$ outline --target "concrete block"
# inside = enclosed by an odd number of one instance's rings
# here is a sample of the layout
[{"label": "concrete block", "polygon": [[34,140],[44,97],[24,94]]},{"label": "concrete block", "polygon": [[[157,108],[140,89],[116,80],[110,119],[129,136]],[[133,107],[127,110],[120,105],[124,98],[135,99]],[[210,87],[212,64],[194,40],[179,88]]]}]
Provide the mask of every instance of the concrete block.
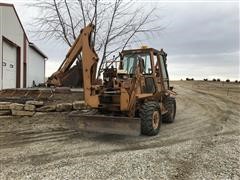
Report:
[{"label": "concrete block", "polygon": [[77,101],[73,102],[73,109],[76,110],[83,110],[87,108],[85,102],[86,101]]},{"label": "concrete block", "polygon": [[12,115],[11,114],[11,110],[0,110],[0,116]]},{"label": "concrete block", "polygon": [[36,109],[37,112],[52,112],[56,111],[56,105],[47,105],[43,106],[39,108]]},{"label": "concrete block", "polygon": [[44,104],[44,102],[42,101],[27,101],[26,104],[38,106],[43,106]]},{"label": "concrete block", "polygon": [[10,110],[10,104],[12,103],[8,102],[0,102],[0,110]]},{"label": "concrete block", "polygon": [[72,103],[60,103],[62,104],[57,104],[56,109],[56,111],[60,112],[67,111],[71,111],[72,109]]},{"label": "concrete block", "polygon": [[24,109],[24,110],[29,111],[35,111],[36,110],[36,106],[34,105],[29,104],[25,104]]},{"label": "concrete block", "polygon": [[15,116],[32,116],[36,113],[31,111],[15,110],[12,110],[12,115]]},{"label": "concrete block", "polygon": [[24,109],[24,105],[23,104],[13,103],[11,104],[10,105],[10,109],[13,110],[19,110],[20,111]]}]

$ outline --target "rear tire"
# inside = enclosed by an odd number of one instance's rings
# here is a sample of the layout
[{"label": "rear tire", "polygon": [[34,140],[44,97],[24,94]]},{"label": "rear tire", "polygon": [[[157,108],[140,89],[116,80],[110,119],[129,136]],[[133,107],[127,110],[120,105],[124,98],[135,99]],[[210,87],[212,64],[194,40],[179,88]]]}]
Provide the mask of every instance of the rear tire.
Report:
[{"label": "rear tire", "polygon": [[173,123],[175,119],[176,111],[176,102],[175,98],[171,97],[167,97],[165,104],[165,108],[166,108],[168,112],[167,113],[163,115],[163,122],[166,123]]},{"label": "rear tire", "polygon": [[141,120],[141,133],[144,135],[153,136],[158,134],[160,130],[161,122],[161,113],[159,103],[152,101],[148,101],[150,102],[146,102],[142,105],[140,110],[139,113]]}]

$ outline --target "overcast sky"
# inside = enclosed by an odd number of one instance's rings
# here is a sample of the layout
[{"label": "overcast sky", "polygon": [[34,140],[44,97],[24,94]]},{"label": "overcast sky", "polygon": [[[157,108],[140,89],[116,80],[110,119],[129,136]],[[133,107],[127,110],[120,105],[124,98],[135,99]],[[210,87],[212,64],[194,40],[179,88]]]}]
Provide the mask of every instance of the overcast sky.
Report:
[{"label": "overcast sky", "polygon": [[[160,20],[165,28],[157,38],[149,37],[141,44],[151,46],[157,49],[163,48],[168,54],[168,65],[170,77],[172,79],[184,79],[187,77],[192,77],[196,79],[211,78],[232,79],[230,80],[240,79],[239,40],[239,10],[240,6],[239,1],[185,1],[155,1],[160,5],[159,14],[162,18]],[[31,20],[36,14],[32,8],[26,8],[24,4],[27,1],[15,0],[0,0],[0,2],[6,2],[14,4],[31,41],[38,45],[39,47],[49,58],[46,69],[47,77],[56,70],[64,58],[68,48],[57,42],[41,41],[37,40],[29,31]],[[137,1],[137,3],[146,3],[147,0],[143,1]]]}]

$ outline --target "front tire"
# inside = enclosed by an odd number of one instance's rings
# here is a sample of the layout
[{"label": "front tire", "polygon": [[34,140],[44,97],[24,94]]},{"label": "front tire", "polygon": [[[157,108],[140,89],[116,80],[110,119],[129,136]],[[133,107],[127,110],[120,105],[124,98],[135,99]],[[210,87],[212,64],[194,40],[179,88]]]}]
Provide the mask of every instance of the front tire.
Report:
[{"label": "front tire", "polygon": [[165,108],[166,108],[168,112],[167,113],[163,115],[163,122],[166,123],[173,123],[175,119],[176,111],[176,102],[175,98],[171,97],[167,97],[165,104]]},{"label": "front tire", "polygon": [[146,102],[142,105],[140,110],[139,113],[141,120],[141,133],[144,135],[153,136],[158,134],[160,130],[161,122],[161,113],[159,103],[153,101],[149,101],[147,102]]}]

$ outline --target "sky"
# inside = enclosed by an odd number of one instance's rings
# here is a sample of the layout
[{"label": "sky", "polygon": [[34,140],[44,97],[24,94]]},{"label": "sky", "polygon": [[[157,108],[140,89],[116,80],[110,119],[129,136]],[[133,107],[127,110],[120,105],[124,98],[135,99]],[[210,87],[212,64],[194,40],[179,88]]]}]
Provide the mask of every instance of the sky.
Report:
[{"label": "sky", "polygon": [[[215,78],[235,80],[240,80],[240,57],[239,40],[240,42],[239,27],[240,18],[239,11],[240,5],[239,1],[223,0],[216,1],[206,0],[201,1],[197,0],[188,1],[174,0],[165,1],[149,0],[140,0],[135,3],[142,3],[153,2],[158,4],[159,8],[159,14],[161,23],[164,28],[156,37],[147,36],[140,44],[159,49],[163,48],[168,54],[168,68],[170,79],[176,80],[183,79],[187,77],[201,80],[205,78],[211,79]],[[46,76],[48,76],[58,69],[58,67],[64,59],[68,49],[66,46],[56,41],[40,40],[31,33],[31,21],[37,14],[36,10],[25,6],[25,3],[33,0],[24,1],[20,0],[0,0],[0,2],[5,2],[14,4],[30,40],[34,42],[48,57],[46,65]]]}]

